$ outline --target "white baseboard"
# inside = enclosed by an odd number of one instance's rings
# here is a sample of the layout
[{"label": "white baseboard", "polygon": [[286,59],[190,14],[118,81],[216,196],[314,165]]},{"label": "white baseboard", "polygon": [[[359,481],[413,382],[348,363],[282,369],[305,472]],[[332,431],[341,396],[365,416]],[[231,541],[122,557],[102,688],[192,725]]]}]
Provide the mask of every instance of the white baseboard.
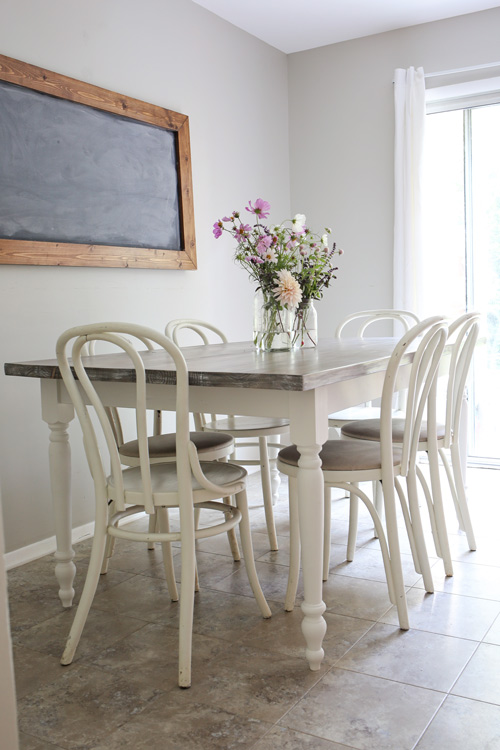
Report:
[{"label": "white baseboard", "polygon": [[[9,570],[40,558],[47,555],[52,554],[56,551],[56,536],[48,538],[32,544],[4,554],[5,569]],[[94,521],[77,527],[72,530],[72,543],[73,545],[88,538],[93,537],[94,531]],[[121,523],[123,525],[137,519],[137,514],[129,519],[125,518]]]}]

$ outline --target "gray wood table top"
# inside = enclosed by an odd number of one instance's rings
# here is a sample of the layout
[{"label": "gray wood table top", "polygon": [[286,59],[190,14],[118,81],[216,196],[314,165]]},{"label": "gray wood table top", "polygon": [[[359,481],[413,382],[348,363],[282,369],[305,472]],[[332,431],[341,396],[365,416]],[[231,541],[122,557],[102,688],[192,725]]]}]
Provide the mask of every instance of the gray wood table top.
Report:
[{"label": "gray wood table top", "polygon": [[[190,385],[199,386],[305,391],[338,382],[386,370],[388,360],[397,342],[396,338],[335,339],[321,339],[316,348],[281,352],[257,352],[251,342],[244,342],[186,347],[182,350],[188,365]],[[133,382],[134,374],[126,354],[102,354],[86,358],[86,368],[90,378],[97,381]],[[175,372],[170,358],[163,350],[146,351],[142,354],[146,367],[148,382],[158,384],[175,384]],[[6,375],[47,379],[60,379],[59,368],[55,359],[15,363],[5,363],[4,370]],[[411,361],[411,353],[407,353],[402,361]]]}]

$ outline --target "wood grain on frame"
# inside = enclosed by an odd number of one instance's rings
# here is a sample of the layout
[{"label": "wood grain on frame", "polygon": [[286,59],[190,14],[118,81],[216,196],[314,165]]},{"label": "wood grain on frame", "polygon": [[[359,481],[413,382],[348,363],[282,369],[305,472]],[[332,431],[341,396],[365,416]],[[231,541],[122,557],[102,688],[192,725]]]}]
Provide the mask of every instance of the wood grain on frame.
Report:
[{"label": "wood grain on frame", "polygon": [[172,249],[153,247],[135,247],[107,244],[96,244],[66,241],[41,241],[29,239],[0,238],[0,264],[46,265],[175,269],[196,269],[196,252],[189,130],[189,121],[187,116],[61,75],[11,58],[0,55],[0,80],[19,86],[115,115],[172,132],[175,136],[176,148],[177,187],[180,230],[180,248]]}]

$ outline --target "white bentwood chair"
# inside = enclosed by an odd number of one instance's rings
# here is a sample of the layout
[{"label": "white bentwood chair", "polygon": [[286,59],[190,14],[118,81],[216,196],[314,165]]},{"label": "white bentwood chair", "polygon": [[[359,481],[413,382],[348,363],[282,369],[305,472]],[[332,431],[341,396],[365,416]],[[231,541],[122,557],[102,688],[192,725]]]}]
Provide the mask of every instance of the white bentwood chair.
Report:
[{"label": "white bentwood chair", "polygon": [[[363,501],[373,519],[380,541],[390,600],[397,608],[400,626],[404,630],[409,628],[407,605],[402,571],[396,513],[395,488],[400,499],[416,567],[421,569],[426,590],[432,593],[433,584],[421,526],[415,483],[415,469],[418,434],[427,400],[438,369],[446,341],[447,329],[441,317],[432,317],[416,325],[402,337],[396,346],[390,359],[384,380],[381,402],[381,426],[380,443],[349,440],[328,440],[320,452],[325,489],[325,520],[324,561],[328,561],[330,549],[330,487],[342,488]],[[293,609],[296,594],[299,571],[299,549],[297,479],[299,454],[296,446],[290,446],[280,451],[278,458],[278,468],[289,476],[290,522],[290,571],[285,603],[285,610]],[[407,416],[403,443],[394,447],[392,440],[392,405],[402,365],[412,344],[415,346],[407,389]],[[377,481],[382,483],[386,530],[374,504],[359,485],[363,481]],[[347,559],[352,561],[355,545],[357,503],[350,503],[351,511]],[[399,481],[397,477],[405,477],[408,489],[409,507]],[[300,539],[301,545],[308,544],[307,539]]]},{"label": "white bentwood chair", "polygon": [[[335,332],[335,338],[346,338],[348,335],[363,338],[374,329],[377,323],[384,321],[392,321],[402,334],[407,332],[412,327],[420,322],[419,317],[412,312],[403,310],[383,309],[361,311],[348,315],[338,326]],[[380,408],[369,403],[345,409],[329,416],[329,426],[339,429],[346,423],[359,419],[376,418],[380,416]],[[404,411],[405,405],[405,391],[403,390],[397,395],[396,411]]]},{"label": "white bentwood chair", "polygon": [[[234,439],[230,435],[222,433],[208,433],[201,431],[191,431],[189,437],[196,447],[200,459],[207,461],[225,459],[234,452]],[[148,436],[148,447],[150,463],[155,463],[176,460],[176,433],[162,433],[162,412],[155,409],[153,417],[153,435]],[[117,407],[105,407],[113,432],[122,464],[126,466],[138,466],[140,462],[139,444],[137,438],[125,441],[120,414]],[[234,531],[229,529],[228,538],[234,561],[240,561],[240,554]],[[91,340],[82,350],[82,355],[94,356],[96,352],[96,340]],[[172,574],[167,579],[170,594],[173,600],[177,600],[175,581]],[[154,347],[148,339],[142,339],[137,336],[136,340],[148,350],[153,351]],[[104,564],[104,573],[107,568],[107,562],[113,551],[113,540],[109,539],[108,549]],[[155,521],[155,516],[150,517],[150,531],[154,531]],[[148,546],[150,550],[154,549],[154,542],[150,542]]]},{"label": "white bentwood chair", "polygon": [[[436,383],[429,404],[428,420],[423,421],[418,439],[418,451],[428,454],[432,493],[429,489],[421,470],[417,465],[416,470],[427,501],[437,554],[443,559],[446,575],[454,575],[442,503],[438,454],[441,458],[446,472],[460,528],[465,531],[470,549],[475,550],[476,544],[465,491],[459,439],[460,434],[464,394],[473,354],[479,332],[479,313],[471,312],[459,317],[449,325],[448,343],[452,345],[451,356],[444,358],[447,371],[445,418],[444,423],[438,423],[436,413]],[[380,439],[381,424],[379,419],[368,419],[345,424],[341,430],[342,437],[366,441]],[[395,418],[392,423],[392,439],[397,445],[402,442],[406,418]],[[446,454],[449,449],[451,457],[451,468]]]},{"label": "white bentwood chair", "polygon": [[[107,538],[112,537],[142,542],[155,541],[161,542],[167,557],[171,551],[164,547],[174,541],[181,541],[181,580],[178,685],[189,688],[191,682],[192,627],[195,585],[195,539],[210,537],[239,525],[246,569],[254,595],[263,616],[270,617],[271,613],[260,587],[254,561],[246,495],[246,471],[241,467],[217,461],[200,462],[196,446],[189,438],[188,371],[183,355],[176,345],[162,334],[142,326],[124,323],[102,323],[73,328],[60,335],[56,349],[60,371],[82,428],[85,450],[94,484],[96,503],[95,531],[88,570],[81,598],[61,661],[64,666],[72,662],[93,600],[103,563]],[[139,466],[124,469],[107,412],[82,362],[82,349],[93,340],[107,342],[128,355],[131,367],[135,372],[135,405],[139,461]],[[151,463],[148,448],[146,402],[147,352],[139,353],[129,339],[133,337],[164,349],[176,369],[176,459],[166,463]],[[159,517],[159,532],[140,532],[117,526],[123,518],[145,512]],[[224,520],[195,531],[194,507],[220,512]],[[179,508],[180,532],[168,531],[167,508]],[[107,448],[111,470],[108,476],[101,456],[98,436]],[[236,507],[219,499],[234,495]],[[95,425],[85,401],[90,404],[97,418]],[[67,356],[71,349],[72,364]],[[170,565],[166,563],[167,576]]]},{"label": "white bentwood chair", "polygon": [[[271,550],[278,550],[278,546],[273,509],[273,493],[271,471],[271,464],[277,460],[270,457],[269,450],[282,448],[280,443],[271,443],[268,439],[288,433],[289,427],[288,420],[270,417],[228,416],[223,417],[212,414],[209,420],[205,414],[195,414],[195,425],[198,430],[212,434],[228,434],[235,439],[235,448],[229,460],[233,463],[244,466],[260,465],[264,509],[269,540]],[[218,343],[228,343],[227,337],[218,327],[204,321],[192,319],[178,319],[168,322],[165,332],[179,346],[179,335],[182,330],[192,330],[202,341],[204,345],[209,343],[208,333],[214,334]],[[259,460],[242,458],[236,455],[236,450],[256,446],[255,440],[258,440]]]}]

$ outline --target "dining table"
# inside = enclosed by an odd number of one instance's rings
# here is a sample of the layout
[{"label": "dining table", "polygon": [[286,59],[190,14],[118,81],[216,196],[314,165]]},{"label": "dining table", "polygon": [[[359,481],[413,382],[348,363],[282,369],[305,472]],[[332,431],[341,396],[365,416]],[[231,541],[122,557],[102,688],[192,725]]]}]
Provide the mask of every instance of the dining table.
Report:
[{"label": "dining table", "polygon": [[[299,517],[303,579],[302,630],[306,645],[306,657],[311,670],[319,670],[324,655],[322,644],[326,629],[322,591],[322,562],[324,511],[323,480],[319,453],[328,436],[328,415],[347,407],[370,401],[380,396],[386,367],[398,339],[387,337],[374,338],[320,339],[316,347],[271,352],[257,351],[251,341],[182,347],[189,371],[189,407],[192,412],[285,418],[289,420],[291,441],[297,445],[300,455],[298,473]],[[74,594],[73,582],[76,571],[72,546],[71,457],[68,427],[74,416],[74,409],[60,375],[56,359],[7,363],[4,367],[7,376],[39,378],[41,389],[41,414],[49,429],[49,462],[56,542],[55,569],[62,606],[71,607]],[[134,375],[127,354],[103,354],[88,357],[83,363],[105,406],[132,407],[134,403]],[[175,411],[175,371],[172,361],[163,349],[140,353],[145,363],[147,382],[147,407],[156,410]],[[412,361],[412,352],[406,352],[400,370],[403,377]]]}]

